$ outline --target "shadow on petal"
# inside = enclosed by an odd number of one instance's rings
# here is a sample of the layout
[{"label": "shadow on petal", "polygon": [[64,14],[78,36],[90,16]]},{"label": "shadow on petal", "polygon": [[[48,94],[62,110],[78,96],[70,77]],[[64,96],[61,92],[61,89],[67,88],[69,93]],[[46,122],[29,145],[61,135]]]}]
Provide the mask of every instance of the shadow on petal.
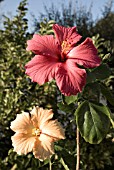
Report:
[{"label": "shadow on petal", "polygon": [[42,161],[46,159],[49,159],[52,154],[53,156],[54,152],[54,147],[53,138],[50,137],[46,135],[42,134],[41,134],[38,140],[37,138],[34,144],[33,151],[33,153],[35,157],[36,158]]}]

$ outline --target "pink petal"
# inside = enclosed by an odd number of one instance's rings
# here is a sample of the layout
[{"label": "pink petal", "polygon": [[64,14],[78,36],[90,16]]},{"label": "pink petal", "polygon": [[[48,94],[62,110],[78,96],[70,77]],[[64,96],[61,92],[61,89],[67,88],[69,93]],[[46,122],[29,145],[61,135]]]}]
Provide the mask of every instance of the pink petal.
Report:
[{"label": "pink petal", "polygon": [[61,26],[57,25],[59,24],[54,24],[53,27],[54,32],[56,37],[58,40],[59,44],[63,44],[61,43],[66,40],[70,42],[71,45],[75,44],[80,40],[82,36],[77,33],[76,31],[76,27],[68,28]]},{"label": "pink petal", "polygon": [[72,62],[68,59],[67,58],[66,63],[61,63],[60,67],[59,67],[57,72],[56,73],[55,77],[57,85],[58,85],[59,89],[61,92],[63,94],[67,96],[72,95],[76,95],[77,93],[82,91],[82,89],[86,82],[86,71],[83,69],[79,69],[76,65],[76,64]]},{"label": "pink petal", "polygon": [[29,113],[22,112],[24,113],[20,114],[17,114],[17,116],[15,120],[11,122],[11,124],[10,128],[14,131],[20,133],[18,132],[23,133],[31,133],[33,126],[33,125],[30,118]]},{"label": "pink petal", "polygon": [[59,53],[58,49],[58,45],[55,40],[53,36],[54,35],[46,35],[42,36],[37,34],[35,34],[32,39],[27,41],[27,50],[30,51],[30,50],[34,52],[36,54],[38,54],[46,56],[53,56],[54,58],[58,58],[57,55]]},{"label": "pink petal", "polygon": [[49,56],[48,57],[39,55],[36,55],[32,60],[27,63],[25,67],[26,69],[26,74],[30,76],[32,80],[32,81],[36,82],[41,85],[53,79],[55,75],[55,72],[58,60]]},{"label": "pink petal", "polygon": [[42,127],[41,125],[42,133],[45,134],[46,134],[50,136],[51,137],[55,138],[55,142],[56,141],[60,139],[65,139],[65,136],[64,131],[62,127],[58,121],[56,120],[52,120],[45,122],[45,123]]},{"label": "pink petal", "polygon": [[39,127],[41,130],[41,126],[42,126],[46,123],[44,122],[48,122],[51,118],[52,120],[53,114],[53,113],[51,109],[50,110],[46,109],[40,108],[37,106],[38,107],[34,107],[34,108],[31,112],[32,118],[31,116],[31,121],[32,121],[35,127]]},{"label": "pink petal", "polygon": [[21,155],[22,154],[27,154],[27,153],[32,151],[34,145],[35,139],[36,138],[29,134],[17,133],[16,133],[15,135],[11,137],[13,148],[14,146],[14,151],[18,153],[17,154]]},{"label": "pink petal", "polygon": [[36,159],[37,158],[41,160],[41,161],[46,159],[50,158],[51,155],[54,154],[54,145],[52,141],[53,141],[52,138],[49,137],[49,136],[42,134],[41,134],[39,138],[37,138],[39,139],[35,141],[33,149],[33,153]]},{"label": "pink petal", "polygon": [[88,37],[85,41],[76,47],[75,47],[69,52],[67,57],[70,59],[72,59],[72,61],[80,65],[82,65],[87,68],[91,68],[96,67],[100,65],[101,61],[100,57],[98,57],[97,50],[93,44],[92,40],[89,38]]}]

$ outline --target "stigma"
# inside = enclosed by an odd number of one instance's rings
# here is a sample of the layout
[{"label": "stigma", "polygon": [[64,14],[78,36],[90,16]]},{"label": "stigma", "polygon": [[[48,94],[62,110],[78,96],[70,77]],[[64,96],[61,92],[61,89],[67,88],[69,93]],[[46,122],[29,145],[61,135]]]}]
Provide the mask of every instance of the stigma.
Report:
[{"label": "stigma", "polygon": [[42,131],[38,128],[34,128],[33,130],[32,128],[32,135],[39,136],[40,136],[41,132]]}]

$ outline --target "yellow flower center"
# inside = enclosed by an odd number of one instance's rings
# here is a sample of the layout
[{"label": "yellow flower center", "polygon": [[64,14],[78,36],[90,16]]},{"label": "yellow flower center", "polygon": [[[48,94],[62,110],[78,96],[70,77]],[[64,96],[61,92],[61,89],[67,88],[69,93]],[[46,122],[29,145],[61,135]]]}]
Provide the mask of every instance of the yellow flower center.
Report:
[{"label": "yellow flower center", "polygon": [[40,136],[41,132],[42,131],[38,128],[34,128],[33,130],[32,128],[32,135],[39,136]]},{"label": "yellow flower center", "polygon": [[63,41],[61,46],[62,48],[62,53],[66,54],[70,51],[71,45],[67,40],[65,41]]}]

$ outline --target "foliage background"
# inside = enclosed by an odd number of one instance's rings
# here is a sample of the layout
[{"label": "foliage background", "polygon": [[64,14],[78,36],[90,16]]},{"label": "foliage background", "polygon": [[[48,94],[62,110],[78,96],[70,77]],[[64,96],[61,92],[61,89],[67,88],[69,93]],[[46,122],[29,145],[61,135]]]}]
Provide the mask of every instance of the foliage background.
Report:
[{"label": "foliage background", "polygon": [[[48,170],[49,164],[48,160],[41,162],[33,157],[32,153],[30,153],[26,156],[18,156],[13,150],[11,142],[11,137],[13,133],[10,129],[10,122],[15,119],[16,115],[24,110],[25,111],[30,111],[35,104],[45,108],[52,108],[55,114],[55,118],[58,118],[66,130],[66,139],[55,144],[55,154],[52,158],[52,167],[54,170],[59,169],[74,170],[76,161],[76,146],[75,142],[76,134],[75,135],[76,127],[74,117],[74,112],[77,107],[77,97],[66,98],[64,99],[59,92],[54,81],[47,83],[43,86],[38,86],[38,84],[32,82],[25,74],[24,66],[32,57],[32,53],[26,51],[26,41],[31,38],[33,33],[28,33],[28,20],[26,19],[27,7],[27,1],[23,0],[20,4],[17,10],[17,15],[11,19],[5,15],[4,24],[4,29],[0,31],[0,102],[0,170],[21,170],[25,169],[30,170],[34,169],[44,170]],[[52,27],[53,23],[57,22],[59,24],[66,26],[70,26],[77,25],[79,31],[84,37],[91,36],[97,48],[105,66],[102,67],[100,77],[97,73],[95,79],[98,79],[98,82],[94,82],[88,73],[87,85],[82,95],[86,98],[89,97],[96,100],[101,100],[105,102],[113,113],[114,111],[114,100],[113,96],[114,90],[114,29],[114,14],[111,10],[110,6],[104,9],[103,17],[95,23],[93,23],[90,12],[80,9],[76,14],[72,12],[72,3],[67,7],[63,6],[62,16],[58,9],[53,10],[47,9],[47,16],[41,15],[34,24],[35,31],[39,32],[41,34],[53,34]],[[110,170],[114,168],[114,143],[111,141],[114,137],[114,131],[111,124],[109,131],[106,137],[99,145],[97,144],[94,145],[87,143],[82,137],[80,142],[81,150],[81,170],[95,170],[99,169]],[[99,79],[103,83],[104,91],[99,86]],[[88,90],[92,90],[92,94],[87,94]],[[105,29],[101,28],[108,27]]]}]

